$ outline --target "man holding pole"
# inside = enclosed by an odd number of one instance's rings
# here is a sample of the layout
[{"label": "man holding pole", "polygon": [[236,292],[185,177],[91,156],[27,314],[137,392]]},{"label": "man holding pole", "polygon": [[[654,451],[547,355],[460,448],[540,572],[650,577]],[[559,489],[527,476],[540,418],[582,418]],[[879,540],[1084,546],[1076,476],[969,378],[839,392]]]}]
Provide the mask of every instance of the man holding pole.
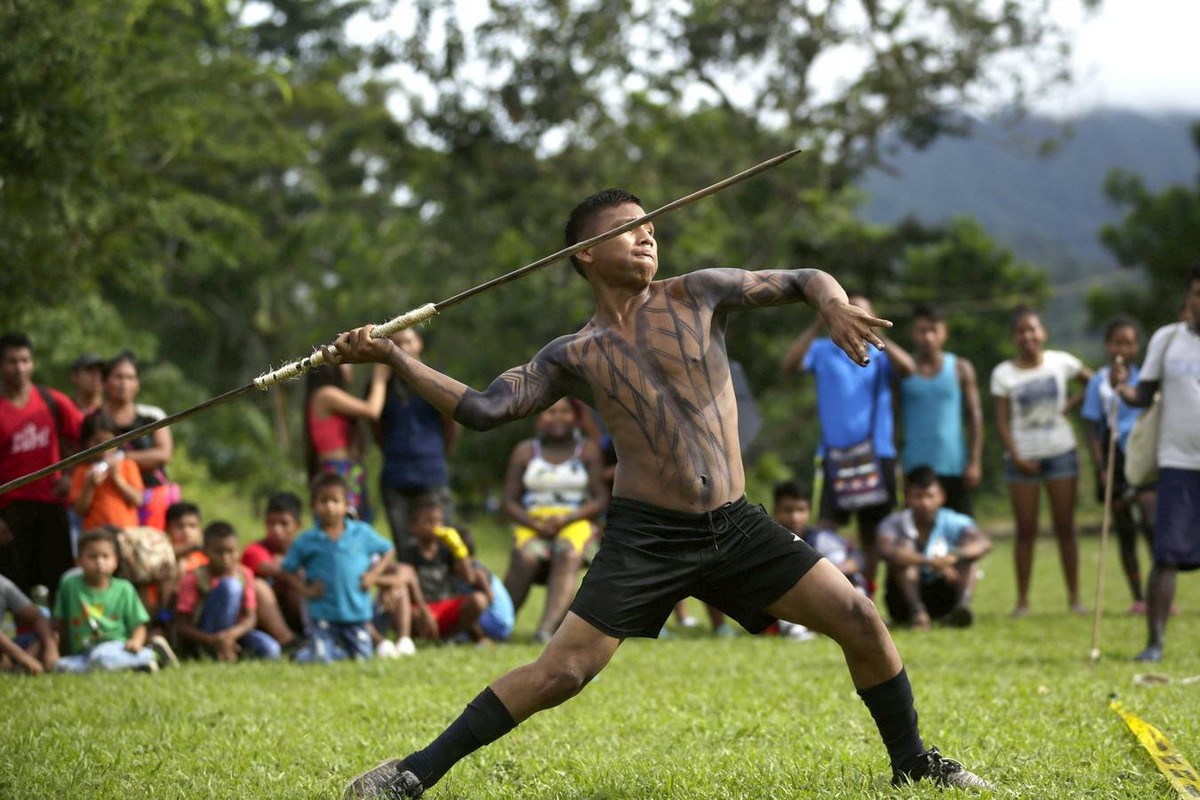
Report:
[{"label": "man holding pole", "polygon": [[[778,617],[826,634],[841,645],[854,683],[875,720],[890,756],[895,784],[926,779],[942,785],[987,789],[989,784],[921,742],[910,684],[896,649],[873,604],[850,585],[839,571],[743,496],[745,479],[739,452],[736,407],[725,343],[725,326],[733,310],[806,301],[821,313],[835,342],[856,364],[870,363],[869,347],[884,344],[874,329],[891,325],[850,304],[843,289],[831,276],[817,270],[773,271],[703,270],[669,280],[653,281],[659,261],[653,225],[648,222],[573,255],[574,268],[591,284],[596,314],[581,330],[549,342],[529,363],[510,369],[480,393],[406,355],[387,338],[373,339],[371,325],[337,337],[336,352],[343,361],[386,363],[441,412],[478,431],[535,414],[563,396],[579,397],[597,408],[612,435],[619,458],[604,541],[565,621],[536,661],[497,678],[431,745],[400,760],[390,760],[354,780],[346,792],[349,797],[419,797],[461,758],[506,734],[530,715],[569,700],[605,667],[625,637],[655,637],[678,600],[691,595],[722,609],[751,631],[761,631]],[[605,190],[586,199],[572,212],[565,228],[568,245],[643,217],[640,199],[622,190]]]}]

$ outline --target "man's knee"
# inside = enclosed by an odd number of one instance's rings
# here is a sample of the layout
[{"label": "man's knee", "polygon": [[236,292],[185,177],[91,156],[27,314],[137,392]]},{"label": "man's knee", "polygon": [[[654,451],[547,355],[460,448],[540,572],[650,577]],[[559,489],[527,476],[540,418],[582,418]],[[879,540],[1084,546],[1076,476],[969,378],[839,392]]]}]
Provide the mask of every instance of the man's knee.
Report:
[{"label": "man's knee", "polygon": [[552,660],[543,664],[535,663],[535,667],[538,671],[542,694],[559,702],[567,700],[581,692],[594,676],[595,672],[585,667],[580,660],[572,659],[568,660]]}]

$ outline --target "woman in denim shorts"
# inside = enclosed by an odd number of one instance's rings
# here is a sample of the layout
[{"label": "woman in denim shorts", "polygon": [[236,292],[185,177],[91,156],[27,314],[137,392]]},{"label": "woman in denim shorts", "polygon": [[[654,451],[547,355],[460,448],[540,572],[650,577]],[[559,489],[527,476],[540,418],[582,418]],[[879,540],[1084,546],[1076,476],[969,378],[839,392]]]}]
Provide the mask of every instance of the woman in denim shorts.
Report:
[{"label": "woman in denim shorts", "polygon": [[1066,416],[1069,383],[1072,379],[1086,385],[1093,373],[1069,353],[1045,349],[1047,333],[1036,311],[1021,305],[1012,316],[1012,337],[1018,356],[997,366],[991,374],[991,393],[994,397],[998,430],[1005,449],[1005,471],[1016,528],[1016,550],[1017,600],[1013,615],[1019,617],[1029,613],[1028,596],[1038,524],[1041,485],[1045,485],[1050,502],[1052,523],[1064,572],[1070,609],[1077,613],[1087,613],[1078,596],[1078,553],[1074,514],[1078,473],[1077,448],[1074,433]]}]

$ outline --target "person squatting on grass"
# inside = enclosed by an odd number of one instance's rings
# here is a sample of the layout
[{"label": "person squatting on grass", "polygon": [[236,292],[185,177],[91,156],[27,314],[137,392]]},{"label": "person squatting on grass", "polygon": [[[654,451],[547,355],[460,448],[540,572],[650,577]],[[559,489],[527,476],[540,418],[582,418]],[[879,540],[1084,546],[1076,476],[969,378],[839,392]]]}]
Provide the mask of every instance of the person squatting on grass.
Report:
[{"label": "person squatting on grass", "polygon": [[[511,731],[521,720],[573,698],[603,669],[626,637],[656,637],[677,601],[691,595],[716,606],[755,633],[778,618],[802,624],[835,640],[842,648],[854,684],[876,722],[891,759],[894,784],[927,779],[942,785],[985,787],[989,784],[922,743],[908,677],[890,636],[874,605],[811,547],[744,498],[745,475],[739,452],[735,398],[725,343],[725,327],[733,311],[805,300],[820,311],[837,346],[860,366],[871,362],[869,347],[884,345],[874,329],[891,325],[852,305],[838,282],[820,270],[705,269],[657,282],[658,254],[653,225],[648,222],[576,254],[572,261],[591,287],[595,314],[580,330],[551,341],[527,364],[509,369],[481,393],[408,357],[388,339],[371,339],[371,325],[341,335],[325,355],[346,361],[387,363],[427,399],[467,427],[480,431],[539,412],[567,394],[597,407],[620,454],[603,542],[564,621],[537,659],[494,680],[430,746],[399,759],[391,759],[354,779],[345,791],[348,797],[420,797],[460,759]],[[568,245],[644,215],[639,198],[612,188],[591,196],[573,210],[565,228]]]},{"label": "person squatting on grass", "polygon": [[1153,566],[1149,580],[1147,617],[1148,637],[1146,648],[1134,657],[1137,661],[1158,662],[1163,658],[1166,626],[1175,592],[1176,572],[1200,569],[1200,423],[1200,316],[1200,260],[1193,265],[1188,278],[1183,321],[1162,327],[1152,335],[1137,387],[1130,385],[1130,368],[1124,364],[1113,364],[1110,377],[1122,399],[1134,407],[1147,407],[1161,388],[1162,417],[1156,458],[1159,466],[1157,516],[1152,547]]},{"label": "person squatting on grass", "polygon": [[952,627],[969,627],[973,621],[970,602],[978,575],[977,563],[992,547],[991,541],[976,525],[972,517],[945,507],[946,495],[940,479],[932,467],[921,464],[908,473],[905,482],[905,509],[888,516],[880,525],[878,532],[879,553],[888,566],[884,601],[894,624],[927,630],[933,621]]}]

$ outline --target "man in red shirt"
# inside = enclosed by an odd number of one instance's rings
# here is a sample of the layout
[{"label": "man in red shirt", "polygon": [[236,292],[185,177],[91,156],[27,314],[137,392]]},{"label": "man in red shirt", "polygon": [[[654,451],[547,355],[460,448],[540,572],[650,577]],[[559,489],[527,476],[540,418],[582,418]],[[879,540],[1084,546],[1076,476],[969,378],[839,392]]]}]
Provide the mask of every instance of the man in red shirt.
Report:
[{"label": "man in red shirt", "polygon": [[[56,390],[36,386],[32,380],[34,365],[32,342],[24,333],[8,333],[0,337],[0,484],[16,479],[54,463],[77,446],[83,416],[71,400]],[[46,585],[52,593],[56,590],[60,576],[74,565],[66,507],[66,489],[59,472],[0,495],[0,574],[6,575],[26,594],[37,584]]]}]

